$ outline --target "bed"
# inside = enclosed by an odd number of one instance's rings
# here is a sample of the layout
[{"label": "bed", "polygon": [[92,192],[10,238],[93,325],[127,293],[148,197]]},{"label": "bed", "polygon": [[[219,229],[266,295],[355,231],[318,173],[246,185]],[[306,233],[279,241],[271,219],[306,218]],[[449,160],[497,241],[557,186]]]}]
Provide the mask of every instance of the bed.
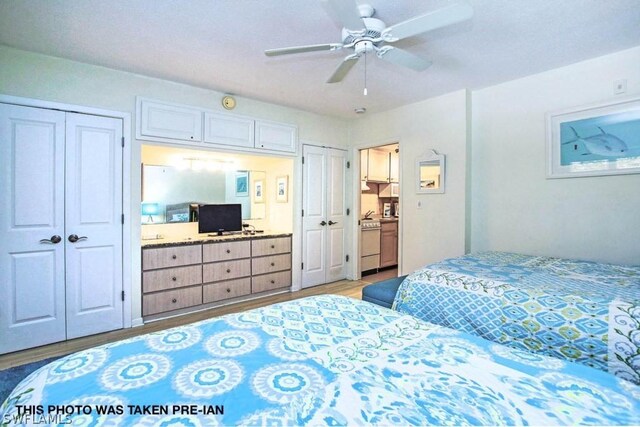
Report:
[{"label": "bed", "polygon": [[[67,412],[63,421],[75,425],[395,425],[457,424],[490,425],[500,424],[561,425],[589,424],[604,425],[640,425],[640,387],[589,367],[505,347],[465,333],[427,323],[405,314],[347,297],[325,295],[296,300],[121,341],[69,355],[35,371],[17,386],[0,410],[3,421],[16,416],[19,407],[44,408],[42,416],[51,416],[49,405]],[[99,415],[111,408],[111,415]]]},{"label": "bed", "polygon": [[400,312],[413,315],[428,322],[453,328],[513,347],[577,362],[608,372],[635,383],[640,383],[640,267],[625,266],[498,252],[486,252],[449,259],[428,266],[409,275],[399,287],[392,307]]}]

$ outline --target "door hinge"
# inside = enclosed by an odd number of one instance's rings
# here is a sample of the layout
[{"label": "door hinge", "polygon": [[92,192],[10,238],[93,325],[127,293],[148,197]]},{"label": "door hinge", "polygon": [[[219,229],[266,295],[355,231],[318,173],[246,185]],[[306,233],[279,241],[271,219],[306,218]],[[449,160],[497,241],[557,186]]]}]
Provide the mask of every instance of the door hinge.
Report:
[{"label": "door hinge", "polygon": [[361,222],[359,219],[358,221],[358,226],[362,225],[361,224]]},{"label": "door hinge", "polygon": [[302,217],[304,217],[304,209],[302,209]]},{"label": "door hinge", "polygon": [[350,214],[350,210],[348,207],[346,210],[346,215],[349,216]]},{"label": "door hinge", "polygon": [[125,220],[125,216],[123,213],[121,216],[121,224],[123,224],[124,226]]},{"label": "door hinge", "polygon": [[121,300],[124,301],[125,301],[125,291],[122,291],[121,294]]},{"label": "door hinge", "polygon": [[350,167],[350,161],[347,161],[346,164],[347,169],[351,168]]},{"label": "door hinge", "polygon": [[305,163],[304,156],[302,158],[302,164],[304,164]]},{"label": "door hinge", "polygon": [[123,136],[121,139],[122,146],[124,149],[125,143],[125,139]]},{"label": "door hinge", "polygon": [[346,255],[345,260],[346,258],[346,262],[349,262],[349,255]]},{"label": "door hinge", "polygon": [[304,263],[301,263],[301,269],[304,270]]}]

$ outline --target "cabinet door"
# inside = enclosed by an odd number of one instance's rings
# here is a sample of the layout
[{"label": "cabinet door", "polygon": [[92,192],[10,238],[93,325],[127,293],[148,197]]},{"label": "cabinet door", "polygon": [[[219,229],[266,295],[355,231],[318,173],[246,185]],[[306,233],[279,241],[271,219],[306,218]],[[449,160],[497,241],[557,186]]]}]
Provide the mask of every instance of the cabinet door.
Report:
[{"label": "cabinet door", "polygon": [[397,265],[398,244],[397,227],[396,221],[391,223],[382,223],[381,240],[380,267],[385,267]]},{"label": "cabinet door", "polygon": [[144,139],[145,136],[150,137],[189,141],[202,141],[202,111],[185,106],[146,100],[143,99],[138,101],[140,105],[138,110],[139,130],[139,138]]},{"label": "cabinet door", "polygon": [[[3,237],[0,241],[0,354],[60,341],[65,339],[65,245],[64,236],[64,162],[65,116],[64,112],[0,104],[0,195],[2,202],[0,213],[0,225]],[[54,241],[46,241],[55,235]]]},{"label": "cabinet door", "polygon": [[289,152],[296,152],[297,142],[297,127],[290,125],[272,122],[257,120],[255,123],[255,147],[269,150]]},{"label": "cabinet door", "polygon": [[389,182],[389,153],[385,151],[374,149],[369,149],[368,158],[368,181],[383,182]]},{"label": "cabinet door", "polygon": [[389,175],[390,182],[397,183],[399,182],[399,153],[394,152],[393,150],[390,154],[390,158]]},{"label": "cabinet door", "polygon": [[245,117],[214,113],[205,113],[204,118],[204,142],[209,143],[245,147],[254,147],[254,120]]},{"label": "cabinet door", "polygon": [[370,150],[360,150],[360,172],[361,178],[360,176],[361,181],[366,181],[368,178],[368,151]]}]

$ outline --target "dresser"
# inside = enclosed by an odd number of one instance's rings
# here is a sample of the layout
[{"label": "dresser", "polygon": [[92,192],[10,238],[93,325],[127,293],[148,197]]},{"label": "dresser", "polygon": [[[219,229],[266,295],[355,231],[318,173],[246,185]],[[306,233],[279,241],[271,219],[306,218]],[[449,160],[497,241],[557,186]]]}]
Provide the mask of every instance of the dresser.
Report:
[{"label": "dresser", "polygon": [[146,244],[142,249],[142,313],[145,318],[181,313],[185,311],[211,307],[264,294],[287,290],[291,285],[291,234],[286,234],[261,236],[237,236],[178,242]]}]

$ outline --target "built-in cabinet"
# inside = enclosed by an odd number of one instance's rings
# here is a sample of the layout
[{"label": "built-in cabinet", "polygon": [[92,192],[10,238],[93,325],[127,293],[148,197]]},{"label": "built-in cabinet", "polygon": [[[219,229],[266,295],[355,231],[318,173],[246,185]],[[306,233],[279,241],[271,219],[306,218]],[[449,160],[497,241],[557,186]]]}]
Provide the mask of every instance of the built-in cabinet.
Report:
[{"label": "built-in cabinet", "polygon": [[368,172],[367,181],[380,182],[389,182],[389,153],[386,151],[375,149],[368,149]]},{"label": "built-in cabinet", "polygon": [[285,289],[291,286],[291,236],[267,238],[240,238],[236,240],[211,242],[165,247],[147,247],[142,249],[143,287],[142,307],[143,317],[153,316],[188,308],[200,308],[213,303],[218,303],[236,298],[269,291]]},{"label": "built-in cabinet", "polygon": [[394,266],[398,264],[398,221],[381,222],[380,245],[380,268]]},{"label": "built-in cabinet", "polygon": [[136,135],[138,139],[164,142],[179,143],[200,146],[215,145],[263,151],[286,152],[293,153],[297,152],[297,127],[290,124],[267,121],[245,116],[228,113],[222,113],[173,103],[142,98],[137,98],[137,120]]},{"label": "built-in cabinet", "polygon": [[361,178],[360,176],[361,181],[367,181],[368,177],[368,154],[369,150],[360,150],[360,170]]},{"label": "built-in cabinet", "polygon": [[378,197],[394,198],[398,198],[400,194],[399,189],[399,184],[397,183],[392,183],[388,184],[380,184],[379,186]]},{"label": "built-in cabinet", "polygon": [[124,307],[123,272],[123,119],[5,104],[0,104],[0,157],[2,208],[0,212],[0,225],[4,233],[0,243],[0,353],[11,352],[50,343],[122,328]]},{"label": "built-in cabinet", "polygon": [[399,161],[399,153],[394,150],[389,155],[389,182],[394,183],[398,183],[400,174],[399,169],[400,162]]}]

